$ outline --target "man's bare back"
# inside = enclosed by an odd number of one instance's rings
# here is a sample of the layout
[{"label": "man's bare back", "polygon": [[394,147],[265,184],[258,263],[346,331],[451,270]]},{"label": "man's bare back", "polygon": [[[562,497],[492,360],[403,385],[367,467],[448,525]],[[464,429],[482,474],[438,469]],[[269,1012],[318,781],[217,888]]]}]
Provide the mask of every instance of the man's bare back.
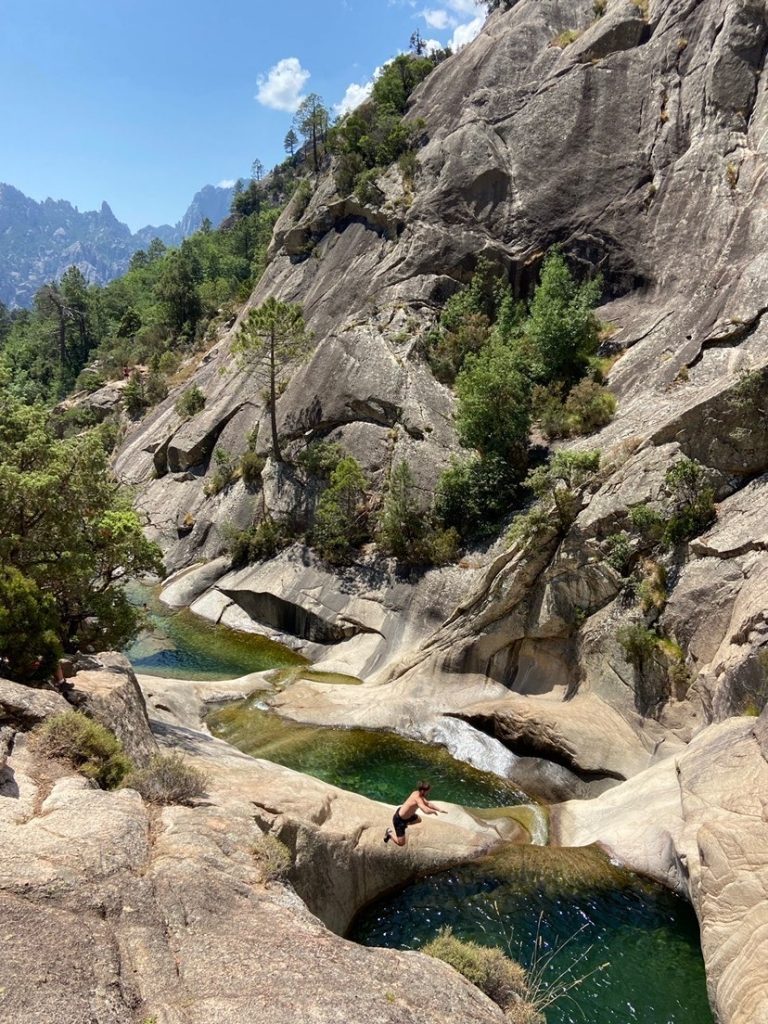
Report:
[{"label": "man's bare back", "polygon": [[429,802],[427,795],[432,787],[427,783],[421,783],[419,787],[412,792],[398,809],[393,818],[393,827],[386,830],[384,840],[386,844],[390,839],[398,846],[405,846],[407,841],[406,834],[407,827],[420,824],[421,819],[416,812],[420,810],[427,815],[434,815],[441,813],[439,809]]}]

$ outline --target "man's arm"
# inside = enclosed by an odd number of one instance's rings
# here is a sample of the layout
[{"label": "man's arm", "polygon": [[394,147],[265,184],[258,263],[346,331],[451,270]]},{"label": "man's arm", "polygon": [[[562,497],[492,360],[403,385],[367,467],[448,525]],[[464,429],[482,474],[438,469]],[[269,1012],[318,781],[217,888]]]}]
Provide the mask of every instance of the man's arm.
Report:
[{"label": "man's arm", "polygon": [[437,808],[419,794],[416,798],[417,803],[424,813],[431,815],[435,815],[439,813],[439,809]]}]

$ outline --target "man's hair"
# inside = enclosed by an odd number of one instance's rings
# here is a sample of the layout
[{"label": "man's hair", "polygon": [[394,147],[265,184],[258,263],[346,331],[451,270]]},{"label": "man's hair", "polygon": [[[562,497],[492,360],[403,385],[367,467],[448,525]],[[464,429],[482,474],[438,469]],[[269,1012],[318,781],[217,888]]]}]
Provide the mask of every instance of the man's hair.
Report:
[{"label": "man's hair", "polygon": [[418,790],[422,795],[427,792],[431,789],[431,784],[425,780],[421,780],[418,785]]}]

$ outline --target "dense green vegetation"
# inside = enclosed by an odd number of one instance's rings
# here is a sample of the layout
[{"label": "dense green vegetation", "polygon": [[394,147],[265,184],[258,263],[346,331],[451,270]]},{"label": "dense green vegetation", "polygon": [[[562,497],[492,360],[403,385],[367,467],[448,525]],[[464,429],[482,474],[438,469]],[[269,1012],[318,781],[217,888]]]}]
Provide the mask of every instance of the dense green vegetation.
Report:
[{"label": "dense green vegetation", "polygon": [[[147,250],[134,253],[128,273],[104,286],[88,285],[80,271],[72,266],[58,283],[47,284],[37,294],[34,309],[12,315],[0,309],[0,367],[6,371],[10,390],[25,401],[55,402],[77,386],[93,390],[109,378],[121,376],[125,368],[147,364],[154,377],[137,376],[128,399],[133,415],[164,396],[164,379],[178,368],[180,358],[201,343],[212,320],[231,316],[237,303],[244,301],[264,268],[266,252],[280,207],[263,197],[247,212],[239,213],[225,229],[213,230],[207,224],[175,250],[168,250],[156,239]],[[82,372],[91,363],[96,368]]]},{"label": "dense green vegetation", "polygon": [[22,679],[49,673],[60,651],[119,649],[137,633],[139,616],[126,598],[119,581],[130,576],[163,571],[159,549],[145,538],[139,517],[118,491],[109,473],[105,450],[98,430],[68,440],[55,437],[43,407],[26,405],[13,395],[4,378],[0,378],[0,567],[0,662],[3,674]]},{"label": "dense green vegetation", "polygon": [[456,422],[459,440],[469,453],[443,473],[433,497],[418,493],[410,466],[403,459],[391,465],[380,502],[358,463],[335,444],[316,440],[299,454],[281,452],[274,420],[276,369],[305,352],[307,342],[300,308],[273,301],[252,312],[237,341],[242,358],[263,358],[270,370],[270,393],[273,422],[273,456],[278,462],[287,457],[305,477],[309,504],[289,522],[270,518],[230,537],[230,549],[236,564],[272,556],[292,540],[303,537],[331,564],[350,562],[364,544],[375,540],[379,552],[395,557],[404,566],[442,564],[456,558],[462,539],[493,532],[530,494],[539,500],[527,513],[518,515],[511,537],[515,540],[565,533],[580,508],[580,495],[599,470],[599,453],[557,453],[546,466],[531,469],[531,427],[537,420],[536,395],[546,393],[570,419],[570,432],[594,430],[612,417],[616,401],[602,384],[596,358],[600,326],[592,311],[599,295],[599,281],[577,282],[557,250],[544,261],[541,279],[529,305],[514,301],[501,272],[482,259],[470,283],[447,301],[435,328],[422,339],[422,352],[439,378],[453,385],[458,400]]},{"label": "dense green vegetation", "polygon": [[335,158],[334,171],[337,188],[344,195],[355,192],[362,201],[377,204],[383,197],[375,184],[375,178],[398,159],[407,177],[414,173],[414,160],[409,158],[424,131],[423,122],[406,122],[403,117],[412,93],[442,59],[450,55],[449,51],[440,51],[428,57],[418,54],[402,54],[387,64],[373,86],[371,98],[349,114],[328,133],[328,145]]},{"label": "dense green vegetation", "polygon": [[596,358],[601,327],[592,311],[600,296],[600,279],[577,283],[562,254],[555,249],[544,261],[540,281],[527,308],[515,302],[501,272],[481,259],[471,283],[447,300],[436,327],[424,337],[422,349],[437,378],[454,387],[458,401],[456,420],[460,443],[475,454],[452,465],[444,474],[438,486],[434,509],[443,526],[456,528],[464,537],[493,531],[500,520],[519,504],[530,458],[530,429],[535,423],[548,438],[593,431],[611,420],[616,400],[604,386]]}]

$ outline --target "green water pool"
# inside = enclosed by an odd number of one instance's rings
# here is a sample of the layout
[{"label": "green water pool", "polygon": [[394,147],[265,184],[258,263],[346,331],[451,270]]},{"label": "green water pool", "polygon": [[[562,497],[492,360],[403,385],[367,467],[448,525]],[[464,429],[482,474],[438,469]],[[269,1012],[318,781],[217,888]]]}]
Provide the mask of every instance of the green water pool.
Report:
[{"label": "green water pool", "polygon": [[[349,936],[364,944],[416,950],[448,924],[458,936],[505,948],[527,967],[537,957],[540,965],[558,945],[567,944],[543,970],[545,979],[571,966],[575,976],[591,975],[566,998],[546,1010],[547,1024],[711,1024],[696,918],[687,903],[659,888],[614,868],[591,852],[532,847],[511,847],[499,856],[420,880],[364,909],[355,922]],[[433,797],[481,809],[527,803],[526,797],[509,782],[455,760],[444,749],[410,741],[391,733],[312,727],[285,721],[266,711],[258,696],[214,711],[207,721],[212,732],[249,754],[275,762],[394,806],[425,776],[433,783]],[[279,667],[287,677],[308,664],[302,657],[277,643],[208,623],[188,611],[173,612],[160,604],[152,592],[142,589],[136,598],[147,606],[150,628],[127,652],[138,672],[190,679],[222,679]]]},{"label": "green water pool", "polygon": [[[711,1024],[696,917],[687,903],[657,886],[608,865],[602,873],[571,871],[573,858],[601,857],[596,851],[574,851],[529,847],[421,880],[371,905],[354,921],[349,937],[363,944],[417,950],[447,924],[461,938],[502,947],[527,968],[540,964],[545,982],[570,969],[572,979],[590,975],[566,997],[545,1010],[548,1024]],[[545,960],[561,945],[547,967]]]},{"label": "green water pool", "polygon": [[222,680],[270,669],[307,665],[306,659],[283,645],[258,635],[236,631],[207,621],[186,609],[174,610],[163,605],[149,588],[134,584],[129,594],[137,605],[143,605],[149,626],[124,652],[138,673],[194,680]]},{"label": "green water pool", "polygon": [[423,777],[432,781],[432,798],[480,808],[497,807],[527,802],[525,795],[510,783],[490,773],[483,772],[453,758],[442,748],[410,741],[395,734],[363,730],[313,727],[286,721],[260,708],[258,696],[247,701],[227,706],[209,716],[206,722],[213,733],[252,756],[267,759],[376,800],[397,806]]}]

